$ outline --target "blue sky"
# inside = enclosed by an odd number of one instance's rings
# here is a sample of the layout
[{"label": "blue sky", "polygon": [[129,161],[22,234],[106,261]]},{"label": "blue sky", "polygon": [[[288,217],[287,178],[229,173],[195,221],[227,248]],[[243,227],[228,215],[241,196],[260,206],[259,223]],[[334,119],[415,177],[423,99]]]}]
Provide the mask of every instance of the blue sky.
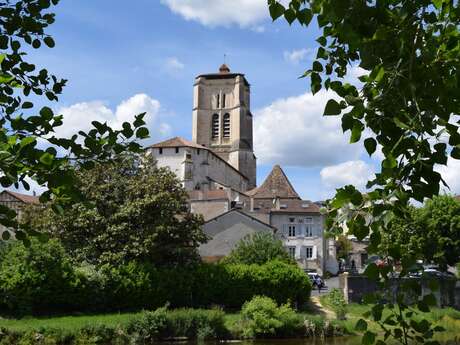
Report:
[{"label": "blue sky", "polygon": [[[154,142],[172,136],[191,137],[192,103],[192,86],[195,75],[217,71],[226,54],[226,61],[232,71],[244,73],[251,84],[252,111],[255,115],[254,134],[255,148],[258,159],[258,182],[261,183],[274,164],[281,164],[297,191],[306,199],[319,200],[331,196],[335,187],[345,183],[353,183],[362,187],[378,163],[378,159],[368,159],[359,144],[347,145],[348,136],[341,133],[339,120],[321,117],[324,102],[331,96],[323,92],[314,97],[309,92],[308,80],[297,78],[310,65],[316,46],[315,39],[320,35],[317,28],[306,29],[296,25],[289,27],[285,21],[271,22],[265,0],[138,0],[129,2],[117,0],[81,0],[77,1],[63,1],[55,8],[56,22],[49,30],[57,43],[54,49],[41,49],[31,52],[29,59],[40,65],[45,66],[56,75],[70,80],[55,108],[64,114],[66,121],[61,134],[68,134],[80,128],[85,129],[93,119],[105,120],[115,125],[140,111],[149,111],[149,123]],[[360,69],[354,68],[351,73],[358,74]]]}]

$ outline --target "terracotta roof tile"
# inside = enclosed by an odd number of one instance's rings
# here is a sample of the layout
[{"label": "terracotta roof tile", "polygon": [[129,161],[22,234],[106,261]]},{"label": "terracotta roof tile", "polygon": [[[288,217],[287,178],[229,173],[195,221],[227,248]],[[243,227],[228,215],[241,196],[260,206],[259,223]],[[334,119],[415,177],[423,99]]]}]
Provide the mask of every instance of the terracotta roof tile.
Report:
[{"label": "terracotta roof tile", "polygon": [[310,201],[306,200],[287,199],[287,200],[279,200],[280,208],[272,208],[270,213],[320,213],[320,207],[316,204]]},{"label": "terracotta roof tile", "polygon": [[207,149],[207,148],[203,146],[185,139],[180,137],[176,137],[169,139],[152,145],[149,147],[156,148],[161,148],[180,147],[191,147],[203,149]]},{"label": "terracotta roof tile", "polygon": [[284,172],[279,165],[275,165],[270,173],[261,186],[247,192],[248,195],[253,197],[257,199],[260,198],[271,198],[296,199],[301,199],[297,193],[294,189]]},{"label": "terracotta roof tile", "polygon": [[29,195],[11,191],[7,190],[5,190],[1,193],[7,193],[11,195],[17,199],[27,204],[38,204],[40,203],[39,198],[38,196]]}]

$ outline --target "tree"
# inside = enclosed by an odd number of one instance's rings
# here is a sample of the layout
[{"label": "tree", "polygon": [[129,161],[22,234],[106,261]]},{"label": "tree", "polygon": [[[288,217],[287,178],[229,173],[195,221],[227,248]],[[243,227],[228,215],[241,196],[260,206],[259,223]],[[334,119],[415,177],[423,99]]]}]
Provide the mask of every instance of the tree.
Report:
[{"label": "tree", "polygon": [[[296,20],[303,26],[309,26],[314,16],[323,34],[317,38],[318,46],[316,57],[303,76],[310,78],[312,94],[323,88],[334,91],[337,97],[328,101],[324,111],[324,116],[341,116],[343,132],[350,132],[350,143],[362,142],[371,157],[379,148],[384,156],[379,173],[367,185],[373,191],[363,194],[351,185],[338,189],[336,195],[328,204],[326,224],[330,231],[340,234],[344,221],[350,232],[360,240],[370,235],[369,251],[376,251],[393,217],[409,217],[409,202],[414,199],[421,202],[438,194],[443,179],[435,169],[437,165],[446,165],[449,157],[460,160],[460,138],[458,114],[460,114],[460,3],[453,0],[391,0],[373,1],[351,0],[291,0],[287,8],[278,0],[268,0],[270,14],[274,20],[282,16],[291,24]],[[386,340],[390,335],[405,345],[412,339],[422,343],[431,337],[436,330],[427,320],[406,322],[405,316],[411,318],[417,310],[422,312],[428,309],[428,298],[417,306],[405,304],[406,299],[401,294],[395,303],[376,303],[372,310],[374,319],[381,323]],[[384,282],[392,276],[392,267],[370,264],[366,271],[369,277]],[[403,276],[415,261],[415,256],[393,249],[390,260],[403,262]],[[360,78],[362,88],[342,81],[352,67],[360,66],[366,73]],[[360,320],[358,329],[364,330],[363,343],[369,345],[377,341],[376,334],[368,330],[366,321]],[[386,320],[397,323],[396,329],[388,330],[381,318],[383,307],[388,308],[392,316]]]},{"label": "tree", "polygon": [[336,241],[337,257],[343,259],[347,260],[351,251],[352,251],[353,247],[353,245],[346,235],[342,234],[338,236]]},{"label": "tree", "polygon": [[[52,49],[55,45],[54,39],[44,31],[55,21],[55,15],[47,10],[52,6],[57,5],[60,0],[2,0],[0,4],[0,121],[0,183],[3,188],[22,185],[26,190],[30,189],[29,180],[34,180],[40,185],[45,185],[49,189],[39,198],[43,203],[53,198],[54,209],[58,212],[62,212],[63,208],[82,196],[76,188],[74,169],[91,169],[95,163],[110,160],[114,153],[119,153],[127,150],[139,152],[142,147],[131,138],[144,138],[148,136],[148,129],[144,127],[143,114],[137,115],[133,125],[124,122],[122,130],[113,130],[105,124],[92,121],[94,128],[87,133],[81,132],[69,138],[55,137],[54,130],[63,124],[63,117],[55,114],[50,107],[46,106],[37,111],[30,99],[34,96],[44,96],[50,101],[56,101],[67,81],[50,74],[45,68],[37,72],[35,65],[25,60],[27,55],[25,45],[37,49],[44,45]],[[7,207],[0,205],[0,224],[17,229],[16,213]],[[15,233],[17,239],[27,240],[24,231],[19,230]],[[6,231],[1,235],[4,240],[9,239],[10,233]]]},{"label": "tree", "polygon": [[[113,163],[97,164],[92,170],[78,170],[76,179],[85,201],[74,203],[63,216],[52,211],[52,205],[37,213],[36,208],[25,214],[26,226],[59,239],[76,260],[97,264],[110,263],[115,264],[132,260],[152,262],[157,265],[174,265],[185,264],[198,259],[197,247],[207,239],[201,228],[203,222],[202,218],[189,212],[186,192],[173,172],[165,168],[158,168],[151,159],[127,154],[122,154]],[[86,202],[91,203],[91,207],[86,206]]]},{"label": "tree", "polygon": [[225,262],[230,263],[253,264],[263,264],[273,260],[278,260],[289,263],[295,263],[289,255],[280,240],[276,239],[272,233],[258,232],[246,236],[238,242],[236,246],[224,260]]},{"label": "tree", "polygon": [[453,266],[460,261],[460,203],[455,198],[445,195],[435,197],[431,200],[427,201],[424,206],[418,209],[413,207],[411,211],[411,220],[396,218],[392,220],[391,225],[388,232],[384,235],[382,243],[386,253],[391,252],[395,247],[404,252],[408,252],[420,259],[438,264],[442,269],[446,270],[448,266]]}]

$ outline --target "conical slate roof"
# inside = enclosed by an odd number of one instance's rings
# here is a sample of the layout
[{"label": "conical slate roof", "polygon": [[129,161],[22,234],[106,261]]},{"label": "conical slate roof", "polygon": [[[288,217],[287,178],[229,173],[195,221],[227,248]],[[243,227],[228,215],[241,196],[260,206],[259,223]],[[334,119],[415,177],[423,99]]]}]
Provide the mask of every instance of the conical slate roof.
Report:
[{"label": "conical slate roof", "polygon": [[301,199],[297,193],[294,189],[284,172],[279,165],[275,165],[270,173],[261,186],[258,187],[247,192],[246,194],[252,197],[260,199],[264,199],[269,198],[273,199],[277,197],[283,199]]}]

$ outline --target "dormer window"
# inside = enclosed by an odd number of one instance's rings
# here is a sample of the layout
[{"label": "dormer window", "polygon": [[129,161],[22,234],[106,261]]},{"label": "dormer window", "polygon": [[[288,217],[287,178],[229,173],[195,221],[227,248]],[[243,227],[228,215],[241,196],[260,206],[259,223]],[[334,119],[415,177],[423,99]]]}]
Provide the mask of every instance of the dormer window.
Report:
[{"label": "dormer window", "polygon": [[219,116],[218,114],[214,114],[212,118],[212,137],[213,139],[217,139],[219,136]]},{"label": "dormer window", "polygon": [[230,114],[226,113],[223,118],[223,137],[226,138],[230,138],[230,132],[231,128],[230,123]]}]

